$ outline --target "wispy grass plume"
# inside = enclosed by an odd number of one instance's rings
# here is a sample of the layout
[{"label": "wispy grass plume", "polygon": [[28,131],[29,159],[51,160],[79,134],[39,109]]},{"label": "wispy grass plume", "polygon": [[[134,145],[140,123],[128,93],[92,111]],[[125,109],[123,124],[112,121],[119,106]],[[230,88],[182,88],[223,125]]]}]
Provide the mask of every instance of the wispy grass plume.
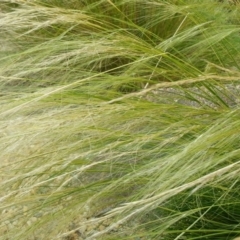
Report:
[{"label": "wispy grass plume", "polygon": [[177,240],[181,239],[232,240],[240,237],[239,186],[240,157],[239,142],[240,120],[239,101],[240,97],[239,50],[239,5],[230,1],[188,0],[174,1],[111,0],[91,1],[21,0],[5,1],[0,4],[0,119],[0,204],[1,217],[0,226],[0,239],[89,239],[154,239]]}]

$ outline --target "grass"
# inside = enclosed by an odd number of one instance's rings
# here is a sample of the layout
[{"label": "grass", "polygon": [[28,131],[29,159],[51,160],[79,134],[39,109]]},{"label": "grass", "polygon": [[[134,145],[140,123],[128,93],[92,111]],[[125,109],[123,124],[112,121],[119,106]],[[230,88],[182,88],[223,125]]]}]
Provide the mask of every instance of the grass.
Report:
[{"label": "grass", "polygon": [[0,4],[0,34],[1,38],[0,65],[0,137],[0,176],[1,180],[0,191],[1,210],[0,239],[145,239],[171,239],[233,240],[240,236],[239,187],[240,156],[239,143],[240,116],[239,105],[239,58],[239,4],[228,1],[190,0],[147,1],[135,0],[68,1],[44,0],[28,1],[20,0],[6,1]]}]

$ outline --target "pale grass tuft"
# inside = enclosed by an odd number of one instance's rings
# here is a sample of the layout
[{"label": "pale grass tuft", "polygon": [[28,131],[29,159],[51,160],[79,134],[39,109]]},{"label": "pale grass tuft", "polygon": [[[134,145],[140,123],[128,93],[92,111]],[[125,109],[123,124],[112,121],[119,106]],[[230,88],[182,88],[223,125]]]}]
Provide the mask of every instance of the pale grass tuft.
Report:
[{"label": "pale grass tuft", "polygon": [[162,1],[123,0],[117,1],[74,1],[17,0],[1,2],[0,43],[0,179],[0,200],[1,204],[0,239],[29,240],[38,239],[120,239],[162,239],[166,240],[199,239],[237,240],[240,232],[239,226],[240,218],[239,184],[240,158],[239,141],[240,118],[239,103],[240,96],[239,53],[239,6],[219,1],[176,0]]}]

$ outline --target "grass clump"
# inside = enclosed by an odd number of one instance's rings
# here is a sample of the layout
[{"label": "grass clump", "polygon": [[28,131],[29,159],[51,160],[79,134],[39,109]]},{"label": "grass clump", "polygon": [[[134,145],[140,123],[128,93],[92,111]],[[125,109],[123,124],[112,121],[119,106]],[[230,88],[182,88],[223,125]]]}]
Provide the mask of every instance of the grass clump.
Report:
[{"label": "grass clump", "polygon": [[99,1],[46,1],[42,0],[32,1],[15,0],[2,2],[0,6],[1,23],[0,82],[1,93],[0,98],[1,109],[0,154],[1,158],[0,173],[1,183],[0,190],[1,212],[0,239],[180,239],[226,239],[231,240],[240,236],[239,190],[239,132],[240,126],[239,95],[239,5],[224,1],[144,1],[139,0]]}]

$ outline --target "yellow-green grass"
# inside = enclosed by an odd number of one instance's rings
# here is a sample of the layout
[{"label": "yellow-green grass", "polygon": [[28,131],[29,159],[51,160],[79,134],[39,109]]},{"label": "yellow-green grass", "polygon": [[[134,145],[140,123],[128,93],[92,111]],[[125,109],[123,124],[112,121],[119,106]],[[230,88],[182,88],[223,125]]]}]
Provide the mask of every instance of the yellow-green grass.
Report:
[{"label": "yellow-green grass", "polygon": [[175,1],[104,0],[100,1],[16,1],[3,1],[0,6],[0,32],[2,49],[0,54],[0,168],[0,208],[1,214],[0,239],[177,239],[234,239],[240,235],[239,188],[240,155],[239,144],[240,119],[239,102],[239,50],[240,46],[239,7],[228,2],[187,0]]}]

